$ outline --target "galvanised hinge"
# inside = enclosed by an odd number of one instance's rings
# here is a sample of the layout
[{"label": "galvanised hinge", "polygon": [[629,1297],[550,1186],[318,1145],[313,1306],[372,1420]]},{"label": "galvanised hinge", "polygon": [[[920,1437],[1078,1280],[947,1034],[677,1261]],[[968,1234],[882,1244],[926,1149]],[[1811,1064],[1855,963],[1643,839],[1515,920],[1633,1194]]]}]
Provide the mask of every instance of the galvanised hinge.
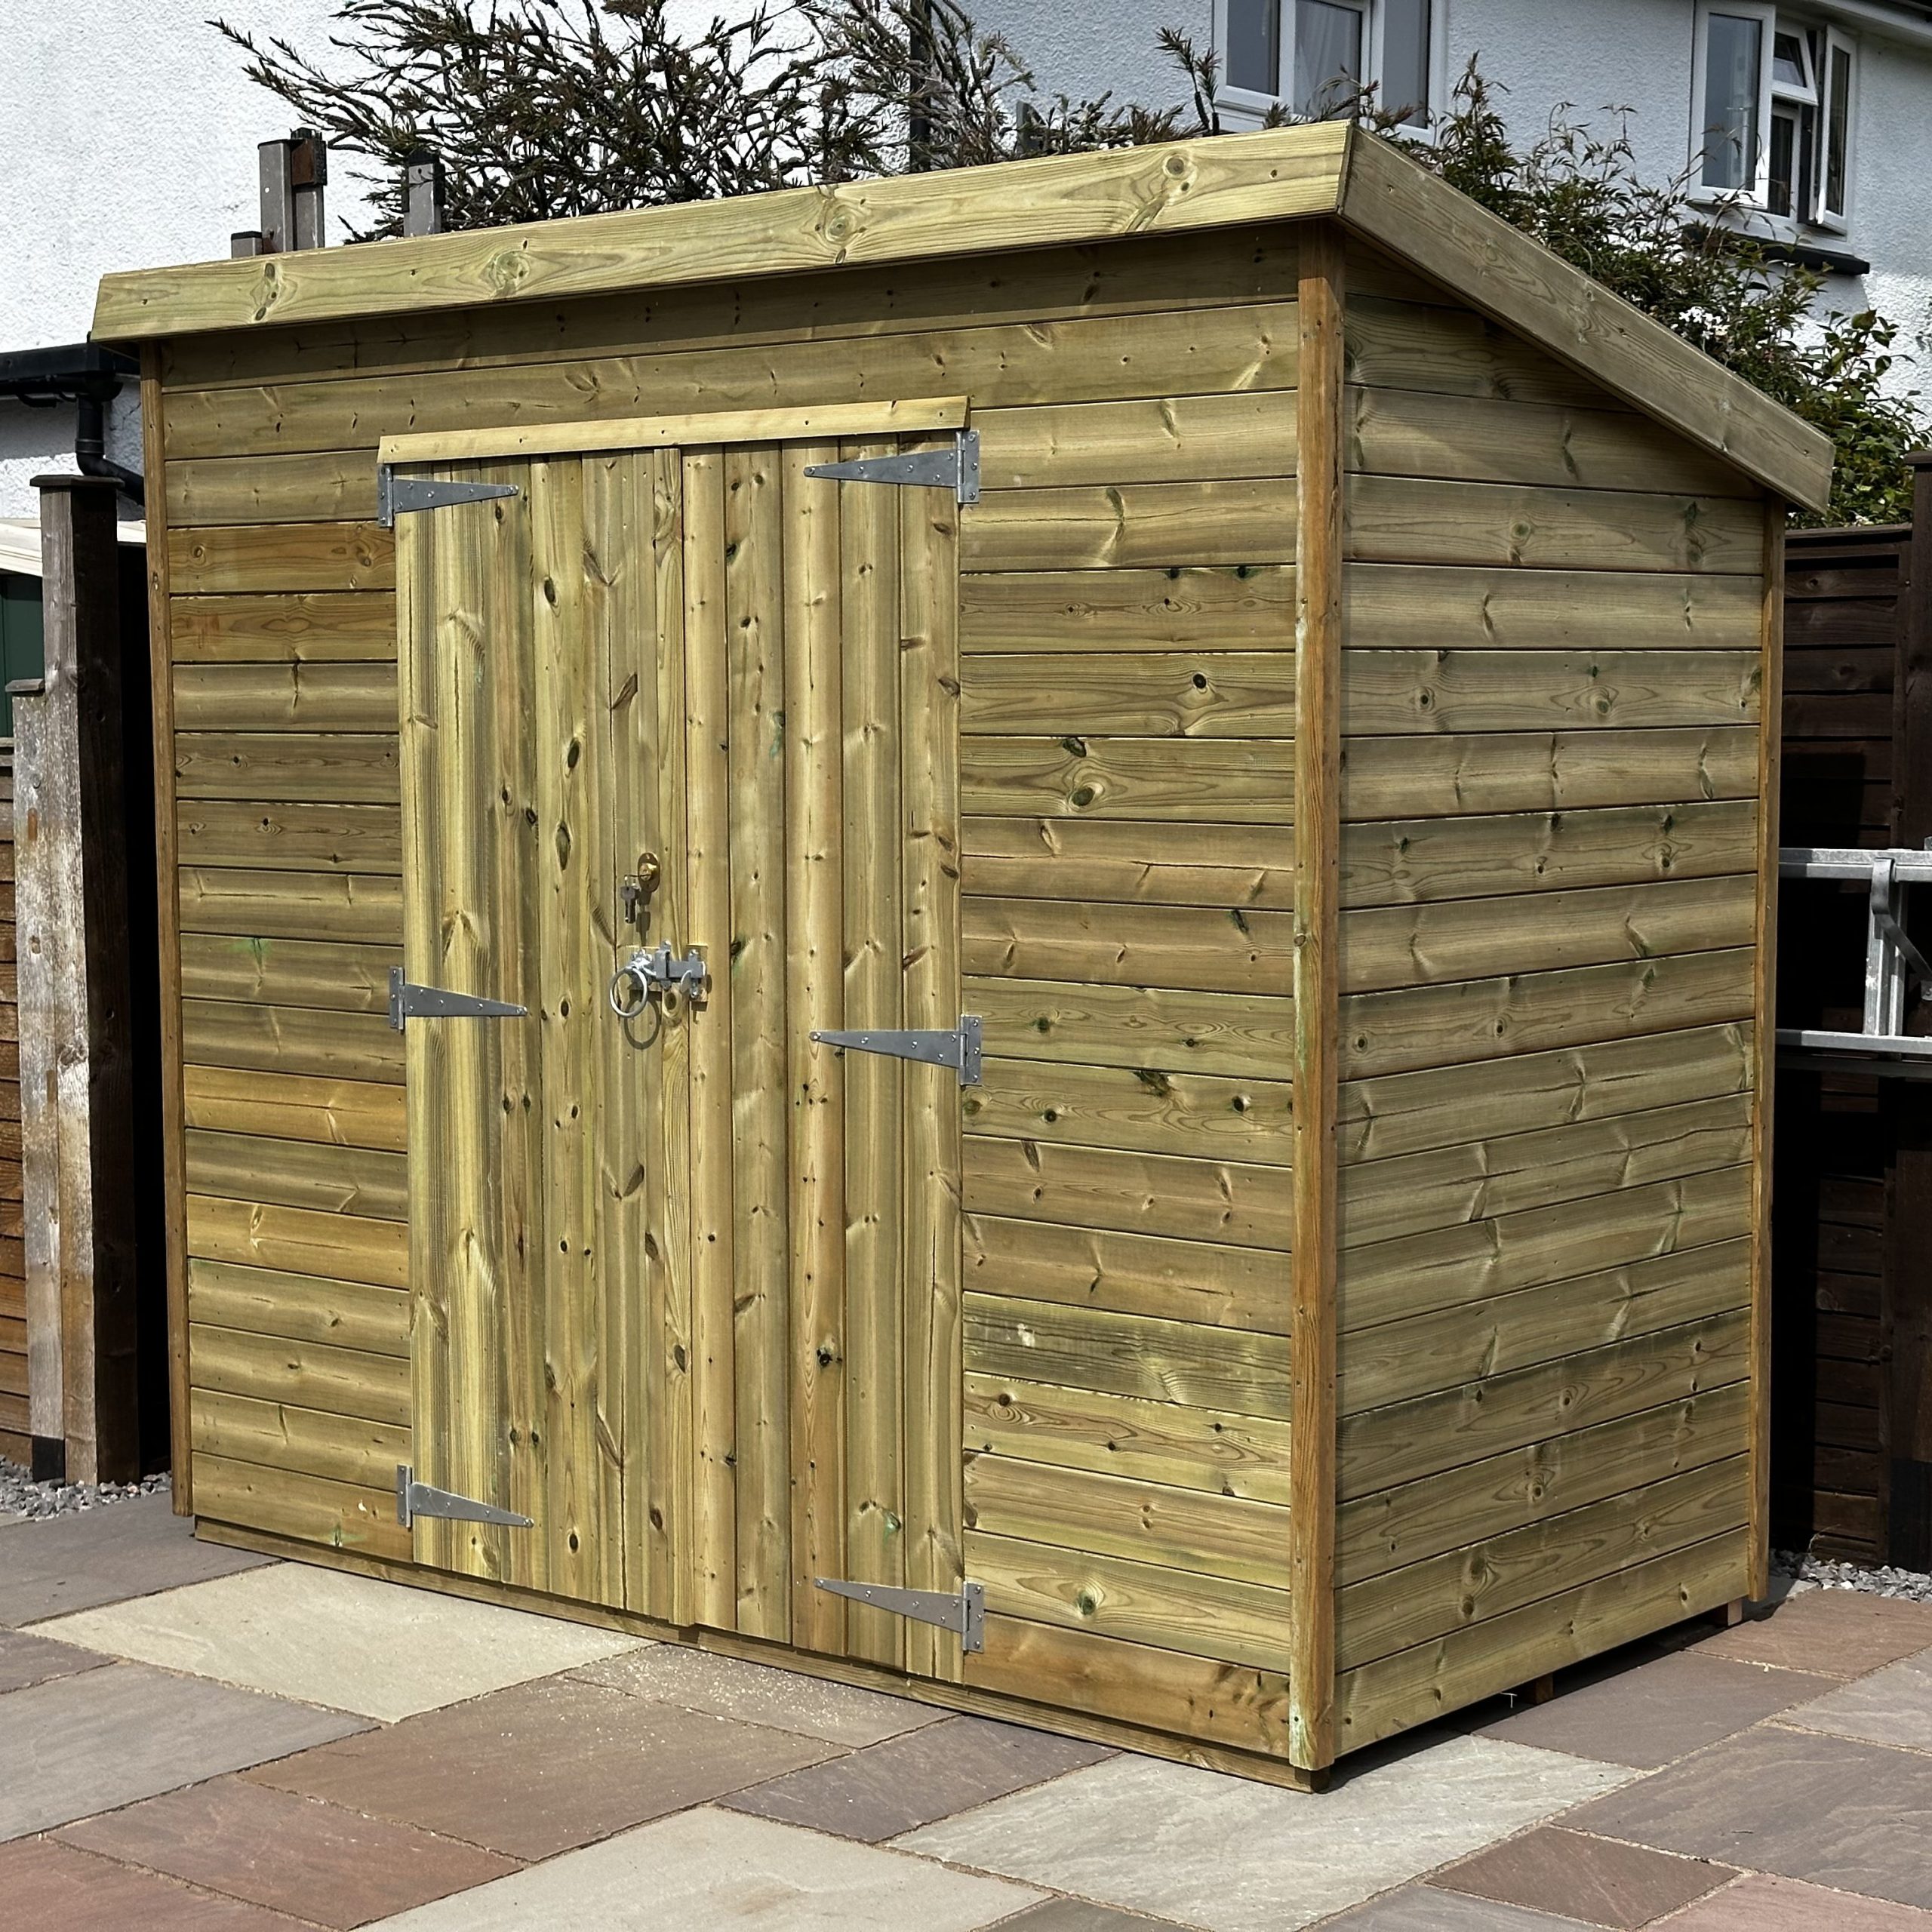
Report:
[{"label": "galvanised hinge", "polygon": [[389,464],[377,466],[377,518],[381,527],[392,529],[397,515],[435,509],[457,504],[518,496],[519,491],[516,485],[398,476]]},{"label": "galvanised hinge", "polygon": [[933,487],[952,489],[958,504],[977,503],[980,499],[980,441],[977,431],[966,429],[956,432],[954,445],[950,448],[908,452],[891,456],[807,466],[804,473],[808,476],[908,487]]},{"label": "galvanised hinge", "polygon": [[509,1017],[528,1016],[526,1006],[408,983],[401,967],[391,969],[389,983],[389,1020],[393,1029],[402,1032],[409,1017]]},{"label": "galvanised hinge", "polygon": [[914,1620],[956,1632],[961,1636],[962,1652],[974,1653],[983,1650],[986,1590],[982,1584],[966,1581],[958,1592],[949,1593],[819,1577],[814,1579],[817,1589]]},{"label": "galvanised hinge", "polygon": [[405,1464],[396,1466],[397,1520],[404,1527],[409,1527],[416,1517],[470,1521],[504,1527],[534,1527],[532,1518],[415,1481],[411,1466]]},{"label": "galvanised hinge", "polygon": [[810,1035],[812,1041],[856,1051],[883,1055],[955,1069],[961,1087],[982,1084],[982,1020],[978,1015],[962,1015],[956,1029],[943,1030],[869,1029],[848,1031],[814,1030]]}]

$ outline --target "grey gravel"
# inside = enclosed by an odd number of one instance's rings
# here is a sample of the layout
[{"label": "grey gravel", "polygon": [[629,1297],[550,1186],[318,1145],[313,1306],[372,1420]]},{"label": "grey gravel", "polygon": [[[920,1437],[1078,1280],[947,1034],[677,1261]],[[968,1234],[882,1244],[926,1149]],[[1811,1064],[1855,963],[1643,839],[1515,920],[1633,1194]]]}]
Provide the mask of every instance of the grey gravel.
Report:
[{"label": "grey gravel", "polygon": [[167,1473],[149,1477],[136,1484],[34,1483],[27,1469],[0,1457],[0,1520],[12,1515],[34,1519],[48,1519],[143,1496],[168,1491],[171,1481]]},{"label": "grey gravel", "polygon": [[1793,1579],[1797,1589],[1808,1587],[1842,1589],[1904,1600],[1932,1602],[1932,1574],[1890,1567],[1865,1567],[1849,1562],[1818,1558],[1804,1552],[1773,1552],[1773,1572]]}]

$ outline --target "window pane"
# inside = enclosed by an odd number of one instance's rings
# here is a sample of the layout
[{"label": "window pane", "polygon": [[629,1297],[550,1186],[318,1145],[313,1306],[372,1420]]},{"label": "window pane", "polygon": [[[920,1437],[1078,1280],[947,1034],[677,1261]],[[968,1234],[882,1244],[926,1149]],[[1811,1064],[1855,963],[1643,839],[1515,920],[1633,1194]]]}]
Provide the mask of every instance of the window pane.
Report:
[{"label": "window pane", "polygon": [[1229,85],[1260,94],[1274,95],[1279,89],[1280,0],[1227,0],[1227,40],[1224,78]]},{"label": "window pane", "polygon": [[1780,32],[1774,35],[1773,72],[1774,84],[1808,91],[1810,83],[1802,39],[1798,33]]},{"label": "window pane", "polygon": [[1851,63],[1850,50],[1835,46],[1831,50],[1828,94],[1828,126],[1825,161],[1824,205],[1833,214],[1842,214],[1846,205],[1846,180]]},{"label": "window pane", "polygon": [[1384,0],[1383,20],[1383,57],[1377,98],[1383,109],[1400,112],[1406,122],[1426,124],[1430,104],[1429,97],[1430,0]]},{"label": "window pane", "polygon": [[1771,213],[1789,216],[1793,213],[1792,189],[1796,127],[1796,110],[1781,104],[1774,106],[1770,123],[1769,179],[1766,205]]},{"label": "window pane", "polygon": [[1709,17],[1705,96],[1701,142],[1704,152],[1703,178],[1705,186],[1725,189],[1749,187],[1755,180],[1759,135],[1758,124],[1762,29],[1757,19],[1714,13]]},{"label": "window pane", "polygon": [[1363,17],[1354,7],[1332,4],[1331,0],[1297,0],[1295,34],[1295,105],[1297,111],[1315,116],[1333,112],[1348,104],[1360,85],[1362,71],[1361,52]]}]

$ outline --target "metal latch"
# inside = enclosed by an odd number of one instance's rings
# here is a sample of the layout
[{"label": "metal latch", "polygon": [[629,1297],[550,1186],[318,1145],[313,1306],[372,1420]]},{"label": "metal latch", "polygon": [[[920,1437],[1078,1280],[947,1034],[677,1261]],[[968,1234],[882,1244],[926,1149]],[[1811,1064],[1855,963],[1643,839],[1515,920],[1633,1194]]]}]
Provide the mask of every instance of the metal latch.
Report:
[{"label": "metal latch", "polygon": [[397,1466],[396,1491],[398,1521],[402,1527],[409,1527],[416,1517],[472,1521],[504,1527],[534,1527],[532,1518],[415,1481],[411,1465]]},{"label": "metal latch", "polygon": [[914,1620],[956,1632],[961,1636],[962,1652],[975,1653],[984,1649],[985,1589],[983,1584],[967,1581],[956,1593],[913,1589],[891,1586],[815,1577],[815,1586],[820,1590]]},{"label": "metal latch", "polygon": [[890,456],[806,466],[806,476],[908,487],[949,488],[960,505],[977,503],[980,499],[980,441],[977,431],[965,429],[956,432],[954,445],[949,448],[906,452]]},{"label": "metal latch", "polygon": [[[709,974],[703,947],[694,946],[683,957],[673,957],[669,941],[661,941],[654,948],[638,949],[615,970],[607,993],[612,1011],[623,1020],[637,1019],[654,995],[682,992],[694,1004],[703,1004],[709,992]],[[624,997],[626,986],[635,990],[635,1000]]]},{"label": "metal latch", "polygon": [[528,1008],[518,1004],[457,992],[408,982],[402,968],[392,968],[389,980],[389,1018],[392,1028],[401,1032],[409,1017],[526,1017]]},{"label": "metal latch", "polygon": [[982,1020],[978,1015],[962,1015],[956,1029],[946,1030],[903,1030],[873,1029],[850,1031],[815,1030],[810,1035],[813,1042],[955,1069],[961,1087],[982,1084]]},{"label": "metal latch", "polygon": [[517,485],[398,476],[388,464],[377,466],[377,507],[379,523],[383,528],[392,529],[397,515],[432,510],[461,503],[514,497],[520,494]]}]

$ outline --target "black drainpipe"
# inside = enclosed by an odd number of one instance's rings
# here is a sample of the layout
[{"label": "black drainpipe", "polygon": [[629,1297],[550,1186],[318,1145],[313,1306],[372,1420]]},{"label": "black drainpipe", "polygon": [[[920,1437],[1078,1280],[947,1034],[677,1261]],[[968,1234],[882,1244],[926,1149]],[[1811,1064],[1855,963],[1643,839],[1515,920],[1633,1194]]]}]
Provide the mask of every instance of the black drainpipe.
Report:
[{"label": "black drainpipe", "polygon": [[0,398],[10,397],[29,407],[46,408],[71,401],[78,410],[74,457],[82,475],[113,480],[137,506],[145,503],[141,474],[109,460],[105,454],[108,407],[123,385],[138,372],[131,358],[96,345],[88,343],[0,354]]}]

